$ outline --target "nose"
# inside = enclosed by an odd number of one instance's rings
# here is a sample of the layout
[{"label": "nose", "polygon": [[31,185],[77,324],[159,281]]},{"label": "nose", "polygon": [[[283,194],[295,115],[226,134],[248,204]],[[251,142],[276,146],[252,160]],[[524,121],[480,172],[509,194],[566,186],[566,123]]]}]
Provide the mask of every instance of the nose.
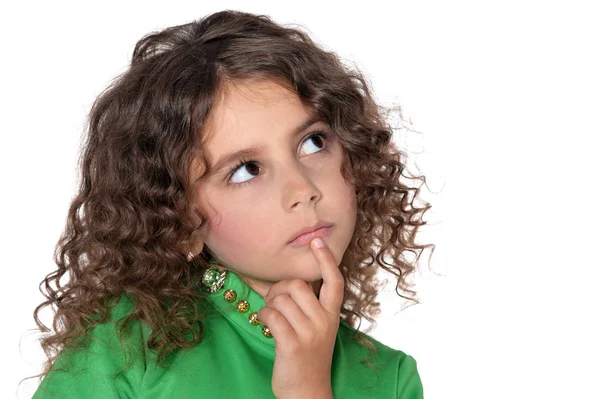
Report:
[{"label": "nose", "polygon": [[321,197],[321,192],[315,184],[315,175],[319,171],[307,168],[297,164],[293,167],[289,167],[284,171],[283,180],[283,194],[282,199],[284,208],[290,211],[302,206],[303,203],[306,206],[313,205],[318,202]]}]

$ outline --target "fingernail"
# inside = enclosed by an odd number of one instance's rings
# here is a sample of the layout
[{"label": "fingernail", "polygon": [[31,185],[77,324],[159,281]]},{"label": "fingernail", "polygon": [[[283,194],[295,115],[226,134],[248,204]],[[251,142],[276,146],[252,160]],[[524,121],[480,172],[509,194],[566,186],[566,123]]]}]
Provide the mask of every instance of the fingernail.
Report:
[{"label": "fingernail", "polygon": [[313,240],[314,244],[313,244],[315,248],[321,248],[325,247],[326,244],[325,243],[321,238],[316,238]]}]

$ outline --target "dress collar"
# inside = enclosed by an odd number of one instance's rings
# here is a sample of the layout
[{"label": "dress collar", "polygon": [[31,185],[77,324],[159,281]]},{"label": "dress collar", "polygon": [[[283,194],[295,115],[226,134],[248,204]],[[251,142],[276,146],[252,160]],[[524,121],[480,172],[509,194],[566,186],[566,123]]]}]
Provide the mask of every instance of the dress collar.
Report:
[{"label": "dress collar", "polygon": [[[258,311],[266,305],[263,297],[247,285],[236,272],[227,269],[221,270],[215,267],[209,267],[202,276],[201,288],[205,295],[218,310],[235,326],[242,331],[253,341],[257,342],[274,351],[275,346],[274,340],[267,327],[262,324],[258,318]],[[214,259],[210,259],[209,264],[219,265]]]}]

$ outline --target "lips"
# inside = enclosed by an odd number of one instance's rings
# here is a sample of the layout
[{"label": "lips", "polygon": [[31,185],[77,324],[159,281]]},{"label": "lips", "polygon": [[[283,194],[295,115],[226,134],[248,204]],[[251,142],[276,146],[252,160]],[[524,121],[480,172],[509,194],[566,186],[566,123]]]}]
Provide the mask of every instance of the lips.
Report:
[{"label": "lips", "polygon": [[288,244],[304,244],[308,239],[308,242],[316,237],[321,237],[329,234],[333,224],[329,222],[325,221],[318,221],[315,225],[306,227],[300,230],[294,234],[292,238],[288,242]]}]

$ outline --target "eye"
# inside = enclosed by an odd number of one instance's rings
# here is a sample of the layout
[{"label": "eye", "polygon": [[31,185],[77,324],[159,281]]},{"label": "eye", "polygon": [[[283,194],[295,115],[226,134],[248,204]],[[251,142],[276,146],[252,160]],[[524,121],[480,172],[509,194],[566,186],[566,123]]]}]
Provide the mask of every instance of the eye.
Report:
[{"label": "eye", "polygon": [[[250,159],[241,159],[239,163],[234,167],[233,167],[228,175],[229,176],[228,183],[237,186],[248,184],[249,179],[236,182],[234,178],[237,175],[243,175],[243,172],[248,172],[253,175],[258,175],[260,169],[257,165],[257,161]],[[331,133],[326,131],[318,131],[313,133],[304,140],[303,143],[311,143],[312,146],[317,148],[315,152],[320,152],[320,150],[324,149],[325,145],[330,139]],[[317,145],[315,147],[315,141]],[[239,168],[239,173],[237,173]]]}]

